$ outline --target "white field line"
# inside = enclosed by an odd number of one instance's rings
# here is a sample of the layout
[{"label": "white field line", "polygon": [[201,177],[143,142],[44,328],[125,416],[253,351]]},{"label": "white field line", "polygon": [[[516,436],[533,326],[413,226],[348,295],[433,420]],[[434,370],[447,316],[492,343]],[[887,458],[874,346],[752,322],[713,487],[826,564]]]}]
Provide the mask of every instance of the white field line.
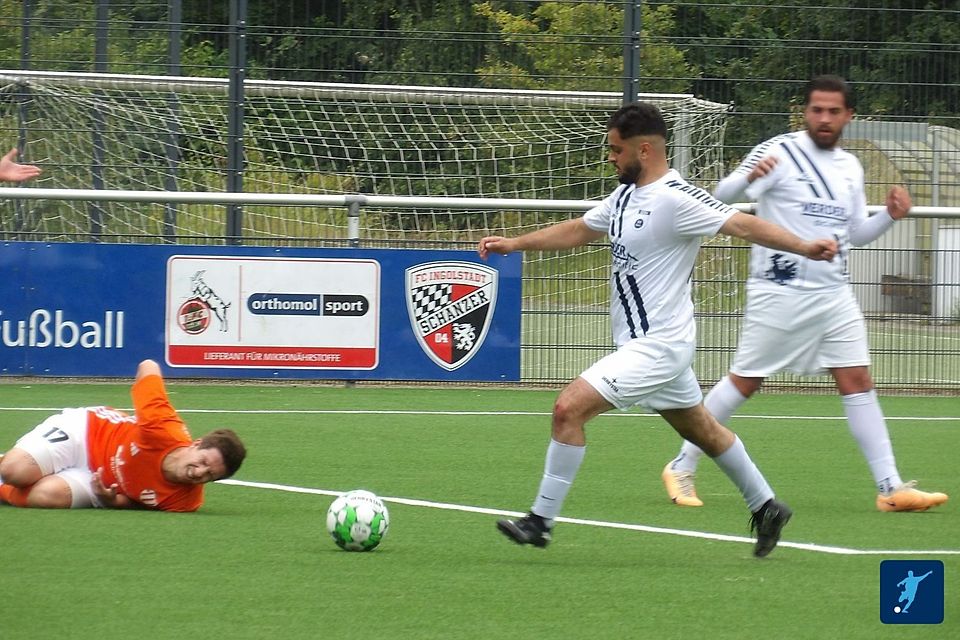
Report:
[{"label": "white field line", "polygon": [[[468,416],[487,415],[540,417],[549,416],[550,412],[510,411],[425,411],[403,410],[256,410],[182,409],[178,413],[267,414],[295,414],[428,415],[461,415]],[[753,539],[747,537],[628,524],[560,517],[558,521],[577,524],[733,542],[753,543]],[[960,555],[960,550],[863,550],[781,541],[779,546],[833,554],[854,555]],[[515,517],[524,515],[524,513],[403,498],[382,498],[387,501],[407,505]],[[337,491],[292,487],[278,484],[248,482],[225,478],[218,483],[302,493],[335,496],[341,493]],[[846,420],[841,416],[792,416],[742,415],[737,417],[779,421],[792,420],[826,420],[831,421]],[[960,417],[900,417],[886,416],[886,420],[960,422]],[[28,411],[59,412],[63,408],[35,407],[0,407],[0,411]],[[599,416],[618,418],[660,418],[654,414],[644,414],[612,412]]]},{"label": "white field line", "polygon": [[[481,416],[519,416],[542,417],[551,416],[550,412],[520,411],[469,411],[449,410],[443,411],[358,409],[354,410],[324,409],[306,409],[302,410],[270,409],[250,410],[238,409],[177,409],[178,414],[263,414],[278,415],[283,414],[304,415],[422,415]],[[845,416],[786,416],[737,414],[735,418],[745,418],[778,421],[800,420],[805,421],[846,421]],[[960,422],[960,416],[885,416],[886,421],[911,421]],[[601,415],[598,418],[659,418],[658,414],[616,412],[612,411]],[[0,407],[0,411],[19,411],[59,413],[64,407]],[[132,410],[120,408],[125,411]]]},{"label": "white field line", "polygon": [[[747,537],[659,527],[573,518],[559,517],[557,521],[565,523],[679,536],[721,541],[753,544],[755,539]],[[922,555],[960,555],[960,550],[869,550],[819,545],[810,543],[800,543],[781,540],[777,546],[828,554],[845,555],[913,556]],[[428,501],[415,499],[380,496],[384,502],[429,508],[512,517],[519,517],[525,514],[520,512]],[[268,483],[242,481],[233,479],[217,480],[221,484],[298,493],[331,496],[341,495],[340,491],[307,488]]]},{"label": "white field line", "polygon": [[[909,339],[915,339],[929,341],[937,340],[954,341],[960,341],[960,336],[956,335],[947,335],[941,334],[931,336],[931,333],[915,332],[911,333],[909,332],[899,333],[880,330],[868,330],[868,337],[878,337],[890,339],[896,339],[901,341],[906,338]],[[871,345],[874,341],[870,340]]]}]

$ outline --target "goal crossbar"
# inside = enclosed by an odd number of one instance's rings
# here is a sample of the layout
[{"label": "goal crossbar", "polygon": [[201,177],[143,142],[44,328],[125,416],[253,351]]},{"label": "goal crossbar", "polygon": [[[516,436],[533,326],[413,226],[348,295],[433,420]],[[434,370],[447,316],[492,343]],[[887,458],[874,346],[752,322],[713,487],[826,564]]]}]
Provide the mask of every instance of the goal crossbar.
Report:
[{"label": "goal crossbar", "polygon": [[[319,97],[335,95],[338,99],[383,102],[401,101],[406,104],[412,100],[425,103],[496,104],[576,107],[581,108],[615,108],[622,103],[622,95],[616,92],[503,89],[370,84],[334,83],[245,79],[243,83],[244,92],[252,95],[286,97]],[[32,82],[49,82],[61,86],[131,90],[142,90],[146,85],[155,91],[176,93],[185,91],[222,95],[228,95],[230,81],[226,78],[42,71],[20,70],[0,70],[0,84],[13,83],[28,85]],[[712,110],[726,110],[728,105],[704,100],[685,93],[640,93],[636,99],[653,103],[688,103]]]}]

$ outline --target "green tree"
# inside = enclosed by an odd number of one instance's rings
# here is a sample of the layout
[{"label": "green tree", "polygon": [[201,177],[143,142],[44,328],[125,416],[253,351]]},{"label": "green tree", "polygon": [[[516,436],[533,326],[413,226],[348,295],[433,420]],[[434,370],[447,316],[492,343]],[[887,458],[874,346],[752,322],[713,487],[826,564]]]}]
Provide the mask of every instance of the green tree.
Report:
[{"label": "green tree", "polygon": [[[97,23],[94,3],[67,2],[63,0],[37,0],[34,4],[29,27],[30,37],[30,68],[48,71],[92,71],[94,67]],[[166,2],[140,5],[110,5],[107,23],[107,68],[110,73],[163,74],[167,72],[169,43]],[[0,0],[0,59],[7,68],[19,68],[23,53],[21,49],[23,2],[12,0]],[[214,75],[225,67],[226,55],[214,49],[209,41],[200,39],[184,48],[182,54],[184,65],[191,67],[191,75]]]},{"label": "green tree", "polygon": [[[602,1],[573,3],[541,2],[531,12],[514,13],[497,2],[488,1],[475,4],[475,11],[492,23],[499,32],[505,46],[490,51],[477,71],[486,86],[537,89],[620,91],[623,83],[624,10],[622,4]],[[641,48],[641,67],[647,80],[641,80],[640,91],[681,92],[688,90],[694,68],[685,62],[683,52],[659,38],[673,29],[674,9],[666,4],[654,7],[645,4],[642,11]]]},{"label": "green tree", "polygon": [[[348,2],[314,2],[297,4],[295,11],[288,3],[250,1],[247,25],[248,59],[252,68],[250,76],[278,80],[300,80],[334,82],[471,86],[477,84],[474,71],[490,39],[483,31],[487,21],[474,13],[469,2],[447,2],[416,0],[352,0]],[[184,3],[185,22],[197,25],[225,25],[229,19],[226,3]],[[206,41],[216,49],[226,50],[228,40],[195,29],[189,42]]]},{"label": "green tree", "polygon": [[960,109],[960,15],[955,0],[875,0],[868,6],[848,0],[823,0],[815,10],[782,2],[764,6],[751,0],[729,0],[704,6],[680,5],[669,40],[684,43],[688,61],[699,70],[692,91],[709,99],[734,103],[737,114],[728,129],[727,144],[734,147],[747,147],[788,127],[790,112],[798,110],[803,86],[808,79],[822,73],[837,73],[853,83],[860,115],[911,116],[954,126]]}]

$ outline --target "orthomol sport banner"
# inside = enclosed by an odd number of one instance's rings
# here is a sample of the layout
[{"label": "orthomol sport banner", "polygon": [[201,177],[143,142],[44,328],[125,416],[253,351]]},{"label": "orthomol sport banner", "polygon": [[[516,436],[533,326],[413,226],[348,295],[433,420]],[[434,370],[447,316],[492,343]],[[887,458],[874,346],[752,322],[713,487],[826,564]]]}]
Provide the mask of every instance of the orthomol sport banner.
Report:
[{"label": "orthomol sport banner", "polygon": [[167,260],[165,344],[168,364],[177,367],[216,367],[374,370],[380,362],[381,293],[381,263],[373,259],[296,258],[174,255]]},{"label": "orthomol sport banner", "polygon": [[486,263],[469,251],[275,248],[8,242],[0,245],[0,373],[8,375],[67,376],[129,376],[144,357],[164,361],[169,377],[320,378],[395,380],[519,380],[521,256],[493,257]]}]

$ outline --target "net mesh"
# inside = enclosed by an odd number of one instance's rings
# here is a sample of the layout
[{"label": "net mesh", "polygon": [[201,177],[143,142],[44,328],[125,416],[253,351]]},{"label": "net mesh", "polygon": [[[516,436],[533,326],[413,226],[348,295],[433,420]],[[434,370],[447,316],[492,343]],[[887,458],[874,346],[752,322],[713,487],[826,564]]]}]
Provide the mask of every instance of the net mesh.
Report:
[{"label": "net mesh", "polygon": [[[588,200],[602,199],[616,184],[606,160],[606,119],[622,103],[619,94],[483,90],[257,81],[244,84],[242,188],[244,192]],[[51,188],[169,191],[225,191],[229,171],[230,89],[225,79],[72,74],[0,71],[0,123],[7,138],[25,141],[25,160],[46,167],[36,186]],[[609,349],[608,301],[609,249],[591,245],[572,252],[527,253],[524,270],[524,380],[569,378]],[[227,236],[225,205],[24,200],[0,206],[0,230],[6,237],[50,240],[153,241],[186,242]],[[581,213],[427,208],[366,208],[360,217],[360,236],[365,246],[421,246],[469,248],[483,235],[516,235]],[[681,95],[643,95],[662,110],[670,130],[670,164],[697,185],[709,188],[721,177],[723,138],[728,106]],[[347,242],[347,211],[341,208],[244,205],[241,218],[243,242],[329,245]],[[733,292],[715,285],[737,266],[732,253],[704,252],[694,278],[701,311],[722,309]]]},{"label": "net mesh", "polygon": [[[612,185],[605,152],[605,121],[620,102],[618,94],[477,90],[413,87],[247,81],[244,86],[242,191],[257,193],[357,193],[400,196],[453,196],[585,200],[602,198]],[[55,167],[39,184],[46,187],[146,190],[224,191],[227,184],[230,106],[227,80],[28,72],[0,72],[3,129],[24,134],[28,160]],[[671,163],[702,187],[719,178],[726,106],[682,95],[642,96],[661,107],[671,129]],[[544,223],[539,216],[497,212],[418,209],[374,212],[364,216],[364,237],[444,241],[484,231],[515,232]],[[113,203],[101,205],[99,215],[104,234],[156,236],[166,222],[168,234],[188,236],[223,236],[223,206],[170,206]],[[335,237],[343,234],[344,213],[246,207],[243,236],[280,238]],[[52,234],[89,232],[90,205],[76,202],[25,208],[16,230]]]}]

